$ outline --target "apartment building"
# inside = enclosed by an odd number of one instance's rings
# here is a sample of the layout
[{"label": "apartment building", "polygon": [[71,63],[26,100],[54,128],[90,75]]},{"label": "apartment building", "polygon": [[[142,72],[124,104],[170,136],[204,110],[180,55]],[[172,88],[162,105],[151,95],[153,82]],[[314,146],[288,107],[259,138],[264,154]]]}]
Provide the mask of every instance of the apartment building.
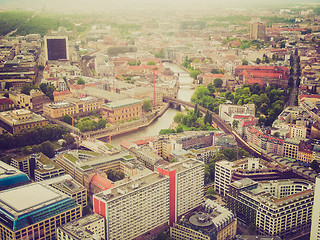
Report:
[{"label": "apartment building", "polygon": [[227,206],[237,217],[241,221],[247,225],[251,223],[256,226],[258,234],[273,236],[278,236],[285,240],[292,239],[296,236],[301,234],[301,232],[308,233],[310,230],[311,224],[312,208],[314,197],[313,183],[306,180],[297,179],[277,180],[256,182],[248,178],[233,182],[230,186],[229,192],[227,196]]},{"label": "apartment building", "polygon": [[242,106],[235,105],[229,104],[220,104],[219,107],[219,116],[222,120],[223,119],[230,124],[232,124],[232,122],[234,119],[234,115],[243,115],[247,117],[253,116],[254,118],[255,114],[255,105],[253,104],[246,104]]},{"label": "apartment building", "polygon": [[94,195],[94,212],[106,217],[106,231],[107,239],[132,239],[140,237],[145,237],[156,228],[171,226],[176,222],[179,217],[199,207],[203,202],[203,192],[204,164],[196,160],[189,159],[184,161],[171,164],[163,168],[157,168],[158,172],[150,173],[144,176],[133,176],[131,181],[124,183],[102,192]]},{"label": "apartment building", "polygon": [[292,138],[288,138],[284,140],[283,151],[283,157],[287,157],[293,159],[297,159],[298,153],[300,142],[299,140],[291,139]]},{"label": "apartment building", "polygon": [[320,207],[318,203],[319,203],[320,199],[320,177],[317,177],[314,189],[314,200],[312,212],[312,216],[311,231],[310,239],[317,240],[319,240],[320,238]]},{"label": "apartment building", "polygon": [[176,135],[171,137],[171,150],[178,150],[183,149],[188,150],[192,148],[200,148],[209,147],[213,145],[213,140],[214,132],[212,131],[202,131],[198,132],[192,131],[188,131],[190,132],[184,132],[184,134],[182,135]]},{"label": "apartment building", "polygon": [[222,161],[217,162],[215,166],[215,172],[214,187],[216,192],[220,195],[224,197],[226,196],[226,195],[229,191],[229,186],[231,182],[232,176],[233,163],[226,160],[222,160]]}]

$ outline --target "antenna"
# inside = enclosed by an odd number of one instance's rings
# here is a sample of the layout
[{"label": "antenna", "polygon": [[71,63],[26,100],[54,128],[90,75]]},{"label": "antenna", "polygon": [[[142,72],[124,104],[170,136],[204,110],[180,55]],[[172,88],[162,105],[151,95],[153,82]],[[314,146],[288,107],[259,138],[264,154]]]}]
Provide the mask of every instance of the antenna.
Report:
[{"label": "antenna", "polygon": [[115,92],[115,73],[113,73],[113,92]]}]

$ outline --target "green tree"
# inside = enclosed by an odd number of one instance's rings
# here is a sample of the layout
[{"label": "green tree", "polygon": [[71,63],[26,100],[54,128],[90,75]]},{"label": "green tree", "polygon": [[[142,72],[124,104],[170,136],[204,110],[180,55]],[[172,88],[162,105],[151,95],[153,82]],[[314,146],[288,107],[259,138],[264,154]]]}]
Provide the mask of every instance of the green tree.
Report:
[{"label": "green tree", "polygon": [[215,91],[214,87],[212,83],[209,83],[207,87],[208,91],[209,89],[210,94],[213,94]]},{"label": "green tree", "polygon": [[159,135],[167,135],[176,133],[177,132],[173,129],[161,129],[159,133]]},{"label": "green tree", "polygon": [[238,127],[239,121],[238,120],[234,120],[232,123],[232,127],[233,129],[237,129]]},{"label": "green tree", "polygon": [[319,163],[315,160],[314,160],[310,163],[310,167],[317,173],[319,173],[320,172]]},{"label": "green tree", "polygon": [[190,73],[190,77],[194,79],[197,79],[198,75],[202,72],[200,70],[196,69],[195,70],[191,70]]},{"label": "green tree", "polygon": [[75,138],[69,133],[68,133],[64,135],[63,138],[66,142],[66,144],[67,146],[72,144],[75,143]]},{"label": "green tree", "polygon": [[155,65],[157,64],[153,61],[149,61],[148,60],[147,65]]},{"label": "green tree", "polygon": [[245,59],[242,59],[242,65],[248,65],[249,62]]},{"label": "green tree", "polygon": [[215,196],[217,194],[213,187],[212,187],[208,188],[208,190],[206,192],[206,196],[211,199],[215,199],[214,195]]},{"label": "green tree", "polygon": [[24,83],[21,88],[21,93],[28,95],[30,95],[30,91],[32,88],[33,87],[29,84],[27,83]]},{"label": "green tree", "polygon": [[223,80],[219,78],[215,78],[217,79],[214,79],[214,85],[217,89],[218,88],[222,87],[223,81]]},{"label": "green tree", "polygon": [[212,115],[208,112],[210,111],[207,111],[204,118],[204,124],[208,124],[211,125],[212,123]]},{"label": "green tree", "polygon": [[85,81],[81,78],[78,78],[77,83],[77,85],[85,85]]},{"label": "green tree", "polygon": [[174,122],[179,123],[181,122],[185,115],[183,113],[179,112],[178,111],[174,118]]},{"label": "green tree", "polygon": [[41,83],[39,86],[40,89],[45,95],[46,93],[47,84],[45,83]]},{"label": "green tree", "polygon": [[55,149],[53,144],[49,141],[45,141],[47,142],[43,142],[40,147],[40,151],[45,155],[50,158],[54,157],[55,153]]},{"label": "green tree", "polygon": [[152,110],[152,104],[151,100],[147,99],[145,100],[143,100],[143,102],[142,109],[146,112],[148,112]]},{"label": "green tree", "polygon": [[49,84],[46,89],[46,96],[48,96],[53,102],[54,98],[53,93],[55,91],[55,87],[53,85]]},{"label": "green tree", "polygon": [[259,65],[261,63],[261,59],[259,58],[257,58],[255,62],[257,62],[255,63]]},{"label": "green tree", "polygon": [[180,124],[176,129],[176,133],[180,133],[184,132],[184,130],[182,126]]},{"label": "green tree", "polygon": [[100,129],[105,128],[107,121],[105,119],[101,118],[98,120],[98,129]]},{"label": "green tree", "polygon": [[62,121],[70,125],[72,125],[72,120],[71,116],[70,116],[67,114],[66,113],[63,117]]}]

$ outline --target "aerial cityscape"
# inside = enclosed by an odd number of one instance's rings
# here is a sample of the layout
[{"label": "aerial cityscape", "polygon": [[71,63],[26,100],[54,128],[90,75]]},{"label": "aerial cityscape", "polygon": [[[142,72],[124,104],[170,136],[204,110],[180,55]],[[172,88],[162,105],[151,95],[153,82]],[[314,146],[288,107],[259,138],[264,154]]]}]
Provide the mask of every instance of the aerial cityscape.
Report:
[{"label": "aerial cityscape", "polygon": [[54,0],[0,0],[0,239],[9,240],[213,240],[320,240],[320,2],[316,0],[227,1],[207,0],[192,1],[102,0]]}]

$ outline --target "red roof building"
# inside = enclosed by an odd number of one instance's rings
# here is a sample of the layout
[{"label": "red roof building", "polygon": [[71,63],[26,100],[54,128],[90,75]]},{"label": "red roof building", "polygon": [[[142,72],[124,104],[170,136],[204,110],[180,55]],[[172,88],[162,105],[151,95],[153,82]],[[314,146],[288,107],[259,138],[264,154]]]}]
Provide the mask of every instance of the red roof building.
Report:
[{"label": "red roof building", "polygon": [[0,111],[12,109],[10,108],[14,108],[14,103],[11,99],[3,97],[2,99],[0,96]]},{"label": "red roof building", "polygon": [[103,177],[98,174],[95,174],[92,178],[90,182],[90,191],[94,193],[100,192],[114,187],[115,185],[109,180]]}]

